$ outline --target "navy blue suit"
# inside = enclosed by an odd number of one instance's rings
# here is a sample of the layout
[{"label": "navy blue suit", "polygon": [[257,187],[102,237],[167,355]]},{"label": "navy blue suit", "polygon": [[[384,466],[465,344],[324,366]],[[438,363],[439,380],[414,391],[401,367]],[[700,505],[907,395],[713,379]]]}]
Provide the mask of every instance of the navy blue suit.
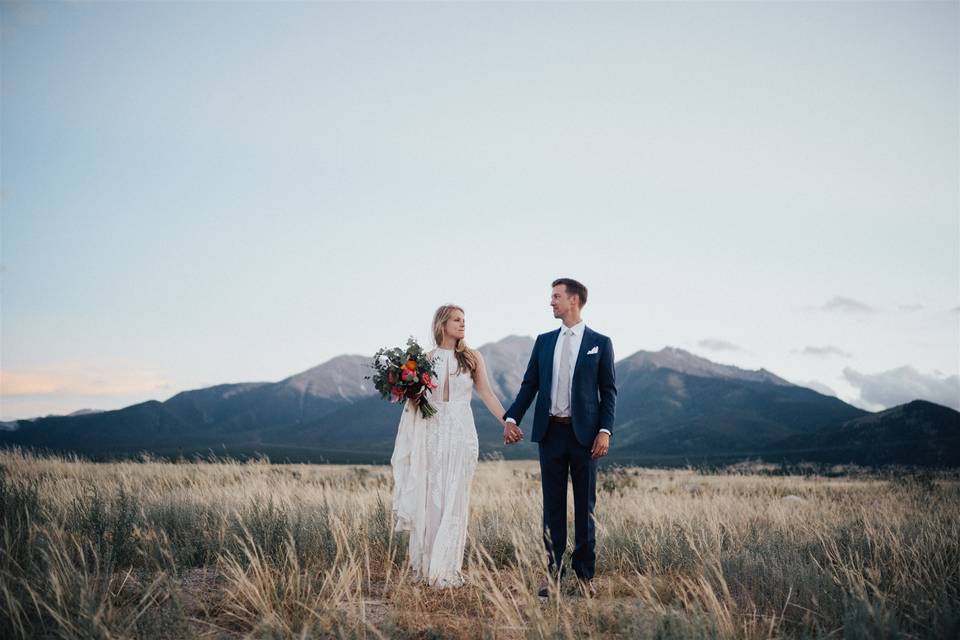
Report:
[{"label": "navy blue suit", "polygon": [[[560,328],[537,337],[518,395],[503,418],[512,418],[519,424],[533,400],[537,398],[531,440],[538,443],[542,485],[544,542],[551,572],[561,568],[566,542],[566,503],[568,475],[573,485],[575,516],[575,546],[572,556],[572,566],[579,578],[593,578],[595,563],[595,539],[593,515],[595,505],[597,461],[591,458],[591,449],[599,429],[604,428],[612,433],[615,417],[616,393],[613,346],[611,339],[585,326],[571,382],[570,404],[572,424],[550,423],[551,393],[554,353],[560,333]],[[595,346],[598,352],[587,355]]]}]

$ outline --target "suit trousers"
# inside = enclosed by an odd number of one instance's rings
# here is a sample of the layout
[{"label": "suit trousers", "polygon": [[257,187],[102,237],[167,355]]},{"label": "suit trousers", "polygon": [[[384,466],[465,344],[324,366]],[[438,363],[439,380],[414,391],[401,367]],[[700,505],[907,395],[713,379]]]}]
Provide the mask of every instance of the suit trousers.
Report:
[{"label": "suit trousers", "polygon": [[564,553],[567,540],[567,484],[569,476],[573,487],[575,544],[571,559],[572,567],[579,579],[593,579],[595,566],[595,537],[594,512],[596,497],[597,460],[591,458],[591,446],[583,446],[576,438],[571,425],[551,421],[545,435],[539,443],[539,455],[543,501],[543,538],[547,553],[550,573],[562,571]]}]

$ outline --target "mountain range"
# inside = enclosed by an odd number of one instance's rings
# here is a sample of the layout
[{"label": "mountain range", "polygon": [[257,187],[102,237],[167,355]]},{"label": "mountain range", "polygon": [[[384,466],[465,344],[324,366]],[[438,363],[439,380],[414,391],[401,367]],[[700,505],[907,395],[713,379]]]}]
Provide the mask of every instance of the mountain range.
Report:
[{"label": "mountain range", "polygon": [[[741,460],[940,466],[960,467],[960,412],[919,399],[875,414],[781,378],[766,369],[750,370],[717,363],[679,348],[666,347],[657,352],[639,351],[616,362],[617,418],[606,463],[631,463],[658,466],[733,462]],[[152,400],[111,411],[82,410],[67,416],[52,416],[2,423],[0,444],[75,453],[100,460],[130,457],[145,451],[160,457],[229,456],[240,459],[264,454],[274,461],[309,462],[388,462],[401,409],[381,399],[368,380],[370,355],[342,355],[279,381],[230,383],[180,392],[165,401]],[[510,336],[479,348],[486,360],[494,392],[507,407],[519,388],[534,342],[526,336]],[[512,458],[536,458],[536,445],[528,441],[533,409],[524,417],[527,439],[518,445],[503,446],[501,426],[476,397],[472,403],[482,453]]]}]

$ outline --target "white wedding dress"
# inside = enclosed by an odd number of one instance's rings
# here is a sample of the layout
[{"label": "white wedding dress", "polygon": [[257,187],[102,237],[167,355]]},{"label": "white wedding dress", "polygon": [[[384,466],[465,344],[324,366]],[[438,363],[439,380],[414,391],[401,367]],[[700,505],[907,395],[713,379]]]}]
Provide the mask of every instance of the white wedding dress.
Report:
[{"label": "white wedding dress", "polygon": [[408,400],[401,417],[391,462],[394,477],[393,510],[396,517],[396,531],[409,531],[409,562],[414,577],[436,587],[462,586],[466,580],[461,572],[466,539],[470,489],[479,456],[478,438],[470,404],[474,381],[469,371],[457,373],[457,361],[453,350],[439,348],[430,353],[439,385],[428,398],[438,413],[426,420]]}]

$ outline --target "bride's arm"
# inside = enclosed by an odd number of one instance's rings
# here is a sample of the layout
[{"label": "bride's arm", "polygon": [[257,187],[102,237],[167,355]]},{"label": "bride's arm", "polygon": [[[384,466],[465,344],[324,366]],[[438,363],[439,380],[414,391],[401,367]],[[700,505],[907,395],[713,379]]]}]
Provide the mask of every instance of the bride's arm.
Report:
[{"label": "bride's arm", "polygon": [[503,423],[502,417],[505,411],[501,403],[492,390],[489,380],[486,366],[482,354],[477,351],[478,362],[476,374],[475,387],[479,397],[498,422]]}]

